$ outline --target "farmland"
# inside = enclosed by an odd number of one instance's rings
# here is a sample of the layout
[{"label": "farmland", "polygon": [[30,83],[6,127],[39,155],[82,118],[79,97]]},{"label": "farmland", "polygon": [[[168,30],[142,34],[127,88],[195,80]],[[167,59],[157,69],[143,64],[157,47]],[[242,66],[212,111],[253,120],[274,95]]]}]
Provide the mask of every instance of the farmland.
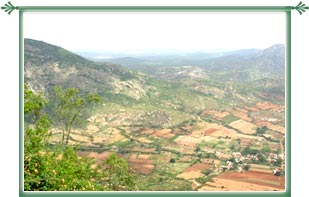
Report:
[{"label": "farmland", "polygon": [[[88,119],[88,122],[84,129],[77,129],[73,131],[69,144],[82,146],[79,155],[86,155],[96,159],[97,164],[102,163],[110,153],[115,152],[127,161],[130,169],[137,174],[137,180],[140,186],[138,190],[157,191],[182,191],[187,190],[210,191],[281,191],[285,189],[285,150],[284,145],[285,127],[282,123],[284,107],[278,103],[274,104],[267,102],[258,102],[253,104],[223,109],[211,108],[200,109],[198,113],[190,113],[159,105],[156,110],[147,113],[140,102],[127,106],[121,106],[121,111],[117,113],[120,107],[111,103],[106,102],[106,110],[100,110]],[[51,143],[55,143],[60,140],[60,130],[52,129]],[[145,117],[145,113],[152,117],[147,124],[140,124],[138,118]],[[155,121],[158,115],[165,124],[159,127]],[[274,175],[274,170],[280,171],[280,175]]]},{"label": "farmland", "polygon": [[204,186],[200,188],[200,191],[257,191],[281,191],[285,189],[284,184],[285,186],[285,181],[284,177],[272,176],[271,171],[263,172],[250,170],[244,173],[232,172],[228,172],[221,174],[215,178],[212,182],[207,182]]},{"label": "farmland", "polygon": [[[86,155],[96,159],[97,164],[101,163],[112,152],[117,152],[118,156],[123,158],[129,163],[129,168],[137,174],[141,190],[176,190],[221,191],[269,191],[285,189],[285,176],[274,176],[273,170],[280,168],[285,163],[273,163],[278,159],[284,160],[284,152],[281,148],[283,131],[276,129],[282,127],[273,122],[265,120],[263,125],[260,120],[263,117],[257,117],[259,110],[274,110],[269,108],[262,109],[249,106],[240,113],[236,114],[239,109],[233,109],[219,112],[215,110],[205,110],[200,116],[199,120],[185,122],[176,127],[157,128],[153,127],[118,125],[112,120],[103,124],[98,124],[104,121],[99,117],[109,117],[109,113],[95,117],[96,121],[89,122],[85,130],[76,130],[70,141],[71,144],[79,144],[86,149],[80,151],[80,155]],[[266,126],[268,130],[262,134],[257,134],[257,127]],[[57,131],[53,130],[53,136],[52,140],[57,141]],[[245,170],[244,164],[250,166],[249,170]],[[204,115],[208,116],[208,121],[203,120]],[[255,112],[254,117],[249,113]],[[164,184],[164,188],[157,186]],[[276,127],[267,127],[271,124]],[[178,187],[174,186],[177,182]]]},{"label": "farmland", "polygon": [[[95,165],[102,164],[111,155],[116,155],[125,160],[130,172],[136,174],[137,190],[146,191],[284,191],[286,187],[286,141],[287,127],[286,123],[285,80],[284,45],[275,45],[265,50],[244,50],[213,54],[203,53],[129,57],[110,59],[106,62],[94,62],[67,51],[71,59],[66,59],[63,54],[64,49],[42,42],[28,40],[25,44],[25,81],[34,92],[42,92],[42,96],[48,101],[43,111],[47,114],[52,123],[48,132],[49,136],[48,147],[52,148],[64,142],[64,134],[67,130],[67,146],[75,147],[80,157],[84,155],[95,160]],[[75,88],[78,100],[65,110],[66,115],[59,119],[59,115],[63,108],[58,106],[54,98],[68,98],[66,94],[53,96],[54,86],[66,89]],[[75,105],[86,106],[81,98],[92,99],[94,92],[101,101],[82,110],[74,108]],[[32,118],[25,117],[26,125],[31,128]],[[71,120],[63,124],[72,112],[76,112]],[[73,102],[69,99],[59,105]]]}]

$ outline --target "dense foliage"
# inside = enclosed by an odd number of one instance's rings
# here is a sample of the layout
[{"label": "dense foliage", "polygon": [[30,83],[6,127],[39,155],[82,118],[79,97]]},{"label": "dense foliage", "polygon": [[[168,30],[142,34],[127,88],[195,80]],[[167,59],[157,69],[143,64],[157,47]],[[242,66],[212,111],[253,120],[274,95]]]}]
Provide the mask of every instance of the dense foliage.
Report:
[{"label": "dense foliage", "polygon": [[135,175],[129,172],[128,165],[125,159],[121,158],[118,158],[115,153],[113,153],[107,158],[103,164],[104,165],[106,166],[107,170],[104,172],[107,178],[106,180],[108,184],[107,183],[108,190],[113,190],[117,191],[122,190],[131,190],[136,189],[135,179],[136,179]]},{"label": "dense foliage", "polygon": [[51,122],[47,116],[42,110],[47,102],[42,96],[34,93],[25,86],[24,105],[24,112],[25,116],[32,116],[30,123],[25,122],[24,147],[24,191],[72,191],[79,190],[83,191],[104,190],[131,190],[136,189],[135,177],[132,173],[128,171],[128,166],[125,160],[116,156],[115,154],[111,154],[109,158],[101,165],[95,165],[95,161],[85,156],[79,157],[76,149],[70,146],[55,146],[51,147],[48,142],[49,134],[49,130],[51,126]]}]

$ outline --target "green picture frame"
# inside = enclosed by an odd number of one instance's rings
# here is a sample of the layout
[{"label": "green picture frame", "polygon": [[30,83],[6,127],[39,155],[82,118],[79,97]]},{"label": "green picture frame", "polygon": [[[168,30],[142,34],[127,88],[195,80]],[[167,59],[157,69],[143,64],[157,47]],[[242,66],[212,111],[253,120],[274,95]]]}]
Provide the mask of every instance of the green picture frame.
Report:
[{"label": "green picture frame", "polygon": [[286,191],[282,192],[198,192],[23,192],[23,146],[22,139],[20,142],[19,153],[19,174],[20,196],[146,196],[213,196],[221,197],[226,196],[261,196],[266,197],[277,196],[286,197],[291,196],[291,11],[296,10],[300,15],[309,8],[301,2],[296,6],[186,6],[182,7],[178,6],[125,6],[25,6],[17,7],[9,2],[0,8],[9,14],[11,14],[15,10],[19,10],[19,93],[19,122],[19,138],[23,139],[23,73],[23,52],[24,48],[23,43],[23,14],[29,12],[278,12],[285,13],[286,17],[286,99],[286,167]]}]

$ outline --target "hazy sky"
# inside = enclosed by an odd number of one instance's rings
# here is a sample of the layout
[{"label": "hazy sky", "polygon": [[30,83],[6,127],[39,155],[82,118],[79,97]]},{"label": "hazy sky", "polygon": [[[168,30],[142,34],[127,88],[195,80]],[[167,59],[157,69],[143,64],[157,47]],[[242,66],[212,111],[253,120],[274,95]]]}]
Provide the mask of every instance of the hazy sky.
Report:
[{"label": "hazy sky", "polygon": [[24,13],[23,33],[25,38],[31,38],[44,41],[64,48],[73,51],[126,51],[137,52],[143,50],[173,49],[184,50],[210,50],[253,48],[263,49],[277,43],[285,43],[285,13],[187,13],[48,13]]}]

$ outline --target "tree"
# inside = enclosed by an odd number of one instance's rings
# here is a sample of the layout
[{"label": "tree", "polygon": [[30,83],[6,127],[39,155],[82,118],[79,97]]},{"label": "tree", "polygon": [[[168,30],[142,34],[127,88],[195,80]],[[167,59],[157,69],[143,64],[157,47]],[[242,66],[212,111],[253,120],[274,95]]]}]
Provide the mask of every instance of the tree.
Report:
[{"label": "tree", "polygon": [[272,163],[275,165],[273,166],[281,167],[282,163],[283,163],[283,159],[279,157],[278,158],[272,161]]},{"label": "tree", "polygon": [[25,190],[36,190],[39,188],[44,187],[45,184],[43,183],[45,179],[41,177],[41,168],[45,168],[45,164],[41,164],[43,154],[42,156],[41,152],[45,150],[45,143],[50,123],[46,116],[41,112],[46,102],[41,95],[38,95],[29,89],[27,85],[24,85],[24,117],[28,118],[29,122],[24,122],[24,182],[24,186]]},{"label": "tree", "polygon": [[262,149],[262,152],[266,153],[270,153],[271,149],[269,145],[266,146],[265,145]]},{"label": "tree", "polygon": [[[49,138],[48,130],[51,128],[51,122],[43,110],[47,101],[40,94],[36,94],[33,92],[25,85],[24,90],[24,114],[27,115],[30,121],[25,121],[24,132],[24,191],[87,191],[98,191],[116,189],[120,189],[117,187],[108,187],[111,185],[105,185],[101,183],[109,177],[102,170],[101,166],[96,166],[94,160],[84,156],[80,158],[77,153],[77,150],[70,146],[58,146],[60,145],[50,146],[48,142]],[[112,174],[110,182],[120,186],[125,189],[132,190],[136,187],[134,174],[127,172],[128,167],[126,161],[123,159],[113,158],[112,155],[106,163],[114,170],[109,170],[115,174]]]},{"label": "tree", "polygon": [[265,134],[265,132],[269,129],[265,126],[264,126],[260,128],[258,127],[256,130],[256,134],[260,136],[264,134]]},{"label": "tree", "polygon": [[237,160],[233,157],[228,160],[229,161],[233,163],[237,162],[235,161]]},{"label": "tree", "polygon": [[[43,98],[41,94],[35,94],[32,90],[31,91],[25,83],[24,88],[24,115],[29,115],[30,113],[34,119],[35,118],[38,118],[39,115],[44,106],[47,102],[47,100]],[[32,119],[32,121],[36,121],[33,119]],[[32,113],[33,113],[35,114],[31,114]]]},{"label": "tree", "polygon": [[246,163],[243,167],[244,170],[247,171],[249,170],[251,166],[247,164]]},{"label": "tree", "polygon": [[41,153],[31,157],[25,164],[24,173],[24,186],[26,191],[33,191],[37,190],[44,191],[86,191],[84,190],[93,191],[97,191],[106,190],[104,186],[100,184],[100,179],[102,179],[103,174],[99,172],[99,168],[91,168],[96,163],[89,158],[85,156],[81,158],[78,157],[76,150],[69,146],[68,146],[63,149],[54,149],[47,152]]},{"label": "tree", "polygon": [[201,150],[200,146],[197,145],[194,151],[197,152],[201,151]]},{"label": "tree", "polygon": [[170,163],[175,163],[177,161],[173,158],[171,158],[170,161]]},{"label": "tree", "polygon": [[203,170],[202,173],[207,176],[211,173],[212,173],[212,169],[205,169],[207,170]]},{"label": "tree", "polygon": [[99,95],[91,93],[85,96],[80,95],[78,89],[73,88],[69,88],[65,90],[58,86],[53,89],[52,102],[50,108],[54,115],[57,120],[58,125],[62,131],[62,139],[61,143],[67,145],[69,140],[72,129],[82,125],[82,124],[86,122],[86,117],[83,115],[86,114],[87,108],[92,104],[103,102],[102,101]]},{"label": "tree", "polygon": [[47,117],[42,111],[43,107],[48,101],[42,97],[42,95],[35,94],[33,91],[29,90],[28,86],[24,84],[24,116],[28,118],[30,122],[25,122],[24,146],[25,152],[30,153],[36,154],[44,148],[45,143],[48,139],[48,130],[50,126],[51,122]]},{"label": "tree", "polygon": [[265,163],[266,161],[266,159],[264,155],[260,153],[257,154],[258,162],[261,163]]},{"label": "tree", "polygon": [[24,88],[24,115],[28,117],[29,122],[25,122],[24,137],[24,190],[28,191],[45,190],[43,191],[66,190],[102,190],[102,185],[90,179],[101,174],[95,169],[90,168],[95,162],[86,157],[78,158],[77,152],[71,147],[67,147],[63,150],[55,147],[52,151],[48,143],[49,136],[48,131],[51,126],[51,122],[43,110],[47,101],[40,94],[36,94],[25,85]]},{"label": "tree", "polygon": [[241,152],[242,155],[256,155],[258,152],[259,151],[255,149],[251,149],[250,147],[245,147]]},{"label": "tree", "polygon": [[110,190],[118,191],[123,190],[127,191],[132,190],[136,190],[137,185],[135,180],[136,178],[134,174],[130,172],[129,173],[128,165],[125,159],[121,158],[118,158],[115,153],[112,153],[104,162],[103,164],[105,169],[105,173],[107,178],[108,188]]}]

